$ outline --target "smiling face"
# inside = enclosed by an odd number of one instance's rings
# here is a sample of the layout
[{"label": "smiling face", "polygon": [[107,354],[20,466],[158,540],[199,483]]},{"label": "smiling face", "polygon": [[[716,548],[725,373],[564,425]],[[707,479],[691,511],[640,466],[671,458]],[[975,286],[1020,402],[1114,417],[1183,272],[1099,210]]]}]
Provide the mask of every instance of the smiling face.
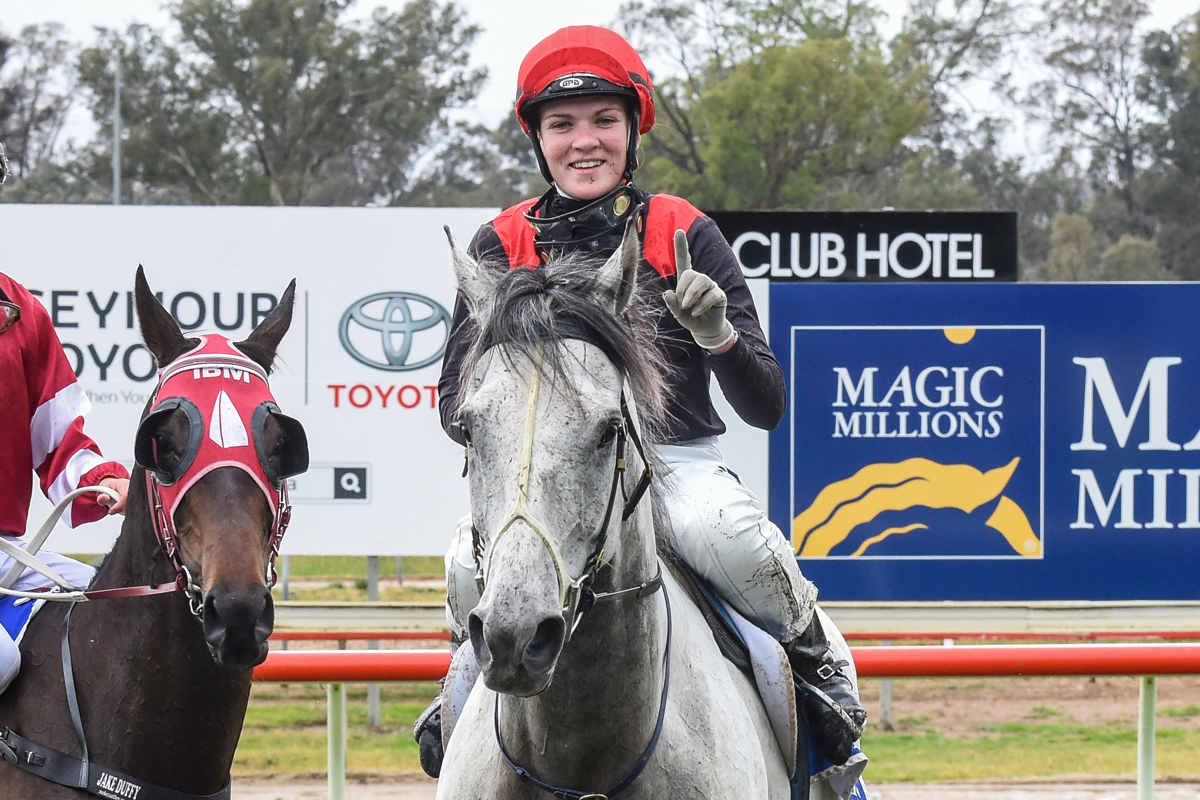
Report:
[{"label": "smiling face", "polygon": [[538,134],[549,170],[558,188],[571,197],[583,200],[594,200],[610,192],[620,184],[626,164],[630,121],[625,103],[614,95],[559,100],[546,105],[542,111]]}]

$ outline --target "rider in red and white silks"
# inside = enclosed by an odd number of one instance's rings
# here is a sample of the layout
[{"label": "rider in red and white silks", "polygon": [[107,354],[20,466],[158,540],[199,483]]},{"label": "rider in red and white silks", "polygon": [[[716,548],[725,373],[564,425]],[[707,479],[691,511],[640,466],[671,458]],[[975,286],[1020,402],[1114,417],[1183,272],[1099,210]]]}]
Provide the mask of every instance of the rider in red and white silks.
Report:
[{"label": "rider in red and white silks", "polygon": [[[562,29],[536,45],[521,64],[516,110],[550,190],[505,211],[478,231],[468,249],[473,258],[518,268],[539,265],[547,252],[581,252],[606,257],[614,252],[630,219],[641,214],[642,262],[637,276],[651,297],[664,297],[657,331],[673,370],[668,378],[668,440],[658,451],[672,477],[664,501],[674,529],[676,551],[732,605],[782,641],[793,665],[804,711],[818,744],[834,763],[844,763],[867,718],[840,661],[830,654],[828,641],[814,612],[817,588],[801,574],[790,543],[720,456],[716,439],[726,429],[712,405],[709,386],[714,373],[727,400],[746,423],[769,431],[780,422],[787,403],[783,373],[767,343],[738,262],[714,222],[681,197],[648,193],[633,184],[639,141],[655,123],[652,84],[642,59],[618,33],[587,25]],[[461,522],[446,558],[447,618],[458,641],[465,639],[469,614],[479,600],[469,518]],[[459,296],[438,390],[443,428],[461,444],[455,421],[459,391],[459,366],[469,344],[464,328],[469,310]],[[440,746],[431,734],[440,723],[432,707],[415,729],[427,770],[440,768]],[[685,233],[692,270],[676,265],[675,232]]]},{"label": "rider in red and white silks", "polygon": [[[34,477],[49,500],[56,504],[81,487],[104,485],[118,492],[120,499],[114,502],[108,495],[84,494],[71,502],[62,518],[71,527],[98,520],[110,513],[123,513],[129,474],[123,465],[105,459],[94,441],[84,433],[84,417],[92,405],[75,376],[45,308],[25,287],[7,275],[0,274],[0,391],[0,486],[0,537],[19,547],[25,532]],[[87,586],[94,573],[93,566],[44,550],[38,556],[49,567],[74,585]],[[0,625],[0,692],[4,691],[20,670],[20,653],[10,634]],[[44,575],[25,569],[10,588],[20,591],[37,591],[54,585]],[[14,561],[0,553],[0,576],[5,576]]]}]

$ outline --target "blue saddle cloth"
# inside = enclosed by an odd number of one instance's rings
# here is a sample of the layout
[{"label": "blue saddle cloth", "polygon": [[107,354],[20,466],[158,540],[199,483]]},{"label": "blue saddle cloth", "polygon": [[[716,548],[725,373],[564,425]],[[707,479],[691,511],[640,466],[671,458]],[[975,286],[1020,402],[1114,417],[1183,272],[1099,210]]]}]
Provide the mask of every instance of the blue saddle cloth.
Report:
[{"label": "blue saddle cloth", "polygon": [[44,600],[31,600],[24,598],[5,596],[0,601],[0,625],[15,642],[19,643],[24,632],[33,616],[45,602]]}]

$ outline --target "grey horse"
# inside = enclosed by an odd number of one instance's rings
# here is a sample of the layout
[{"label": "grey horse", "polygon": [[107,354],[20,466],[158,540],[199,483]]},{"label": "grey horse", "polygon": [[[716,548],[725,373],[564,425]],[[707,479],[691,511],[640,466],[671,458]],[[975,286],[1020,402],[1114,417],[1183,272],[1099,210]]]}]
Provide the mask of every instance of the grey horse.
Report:
[{"label": "grey horse", "polygon": [[[664,367],[635,288],[640,246],[631,227],[618,251],[605,263],[561,259],[534,270],[504,270],[478,264],[450,239],[457,281],[480,331],[465,366],[459,423],[468,447],[470,490],[483,594],[469,621],[470,643],[482,671],[447,746],[437,796],[441,800],[550,798],[548,787],[564,789],[567,797],[680,798],[789,798],[786,762],[752,681],[723,658],[705,622],[657,555],[652,492],[638,497],[654,453],[649,441],[664,410]],[[833,790],[820,781],[812,787],[812,798],[833,800]]]}]

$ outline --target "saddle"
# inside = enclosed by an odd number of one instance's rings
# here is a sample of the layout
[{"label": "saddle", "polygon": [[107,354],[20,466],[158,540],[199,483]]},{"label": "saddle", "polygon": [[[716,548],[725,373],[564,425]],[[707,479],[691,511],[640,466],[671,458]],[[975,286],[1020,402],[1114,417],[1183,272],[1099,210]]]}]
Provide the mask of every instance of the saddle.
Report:
[{"label": "saddle", "polygon": [[12,640],[19,646],[26,629],[33,617],[42,607],[46,601],[15,597],[2,597],[0,601],[0,627],[4,628]]},{"label": "saddle", "polygon": [[[869,759],[856,744],[846,765],[833,765],[819,752],[809,737],[803,716],[798,714],[792,670],[782,646],[776,639],[727,605],[707,583],[681,560],[673,560],[670,570],[706,620],[722,655],[754,681],[780,747],[791,779],[793,800],[808,798],[810,785],[824,779],[842,800],[866,800],[867,795],[861,777]],[[807,773],[809,781],[800,780]]]}]

